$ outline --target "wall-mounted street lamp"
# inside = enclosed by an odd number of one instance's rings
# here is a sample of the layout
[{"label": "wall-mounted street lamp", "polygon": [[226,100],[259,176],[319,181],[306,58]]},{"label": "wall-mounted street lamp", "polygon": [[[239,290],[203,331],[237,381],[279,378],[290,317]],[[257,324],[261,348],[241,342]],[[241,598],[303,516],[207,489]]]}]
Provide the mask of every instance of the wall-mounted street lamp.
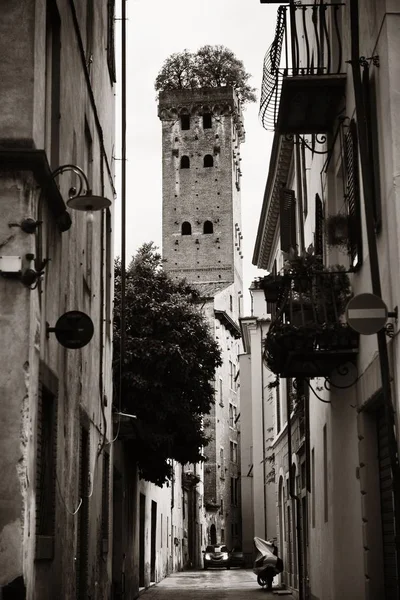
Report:
[{"label": "wall-mounted street lamp", "polygon": [[87,176],[81,168],[73,164],[66,164],[59,167],[52,172],[51,177],[54,178],[65,172],[70,171],[76,174],[79,180],[79,188],[71,187],[69,191],[69,197],[66,203],[69,208],[76,210],[89,212],[102,210],[109,207],[111,205],[111,201],[107,198],[103,196],[93,195]]}]

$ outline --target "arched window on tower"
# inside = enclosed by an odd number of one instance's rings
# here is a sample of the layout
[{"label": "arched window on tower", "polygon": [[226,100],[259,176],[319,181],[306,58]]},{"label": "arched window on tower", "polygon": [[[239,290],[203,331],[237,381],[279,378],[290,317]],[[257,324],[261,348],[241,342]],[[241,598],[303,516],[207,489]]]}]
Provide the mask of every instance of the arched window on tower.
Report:
[{"label": "arched window on tower", "polygon": [[189,222],[183,222],[181,228],[181,234],[184,235],[190,235],[192,234],[192,230],[191,225]]},{"label": "arched window on tower", "polygon": [[211,113],[204,113],[203,116],[203,129],[213,128],[212,127],[212,117]]},{"label": "arched window on tower", "polygon": [[204,224],[203,229],[203,233],[206,234],[212,234],[213,232],[213,223],[210,221],[205,221]]},{"label": "arched window on tower", "polygon": [[214,161],[213,156],[209,154],[208,154],[204,156],[203,166],[206,167],[213,167]]},{"label": "arched window on tower", "polygon": [[182,114],[180,117],[181,125],[181,129],[184,130],[189,130],[190,128],[190,115],[186,114]]},{"label": "arched window on tower", "polygon": [[189,156],[185,155],[184,154],[181,158],[180,163],[180,168],[183,169],[189,169],[190,167],[190,160]]}]

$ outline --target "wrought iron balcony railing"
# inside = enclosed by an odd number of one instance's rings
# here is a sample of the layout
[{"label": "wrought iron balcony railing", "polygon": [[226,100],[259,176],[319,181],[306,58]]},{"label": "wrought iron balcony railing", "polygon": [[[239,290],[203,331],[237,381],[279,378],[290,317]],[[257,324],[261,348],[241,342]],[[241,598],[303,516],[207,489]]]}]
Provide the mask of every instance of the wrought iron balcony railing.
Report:
[{"label": "wrought iron balcony railing", "polygon": [[264,291],[268,301],[276,300],[276,310],[264,343],[264,358],[269,369],[281,377],[328,377],[333,370],[357,358],[359,337],[344,321],[343,316],[348,301],[351,297],[349,279],[346,271],[326,269],[322,267],[314,271],[290,273],[274,276],[268,276],[259,282]]},{"label": "wrought iron balcony railing", "polygon": [[321,2],[313,4],[293,4],[279,7],[274,41],[266,53],[264,64],[260,112],[264,127],[268,130],[277,130],[281,133],[321,133],[330,131],[339,108],[340,101],[344,94],[345,78],[341,29],[343,4],[334,4]]}]

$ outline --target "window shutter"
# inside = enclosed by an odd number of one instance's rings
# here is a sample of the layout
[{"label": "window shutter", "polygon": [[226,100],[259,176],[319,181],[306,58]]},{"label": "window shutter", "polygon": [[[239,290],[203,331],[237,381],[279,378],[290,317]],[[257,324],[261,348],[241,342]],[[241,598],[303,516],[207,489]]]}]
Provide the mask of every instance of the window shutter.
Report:
[{"label": "window shutter", "polygon": [[40,368],[37,413],[37,444],[36,467],[36,537],[35,560],[51,560],[54,555],[54,544],[56,509],[56,474],[57,452],[57,405],[58,383],[57,379],[44,363],[41,363]]},{"label": "window shutter", "polygon": [[322,201],[318,193],[317,193],[315,197],[315,227],[314,242],[315,252],[316,256],[323,258],[323,206]]},{"label": "window shutter", "polygon": [[360,197],[358,154],[358,142],[357,129],[355,121],[351,120],[348,132],[345,137],[344,144],[345,173],[346,177],[345,186],[345,194],[350,222],[350,251],[351,267],[358,268],[362,262],[362,247]]},{"label": "window shutter", "polygon": [[281,246],[281,250],[288,253],[291,248],[296,249],[296,203],[294,191],[283,187],[280,191],[280,226]]},{"label": "window shutter", "polygon": [[[271,314],[271,318],[274,318],[276,313],[276,303],[274,302],[267,302],[267,314]],[[278,275],[277,274],[277,263],[276,259],[275,259],[273,267],[271,274],[274,276]]]},{"label": "window shutter", "polygon": [[371,157],[372,165],[369,175],[371,179],[371,187],[373,191],[375,228],[379,230],[381,226],[381,208],[380,185],[379,151],[378,132],[378,124],[376,104],[376,99],[375,80],[370,78],[369,66],[365,64],[363,72],[362,81],[366,114],[367,140],[368,138],[369,156]]}]

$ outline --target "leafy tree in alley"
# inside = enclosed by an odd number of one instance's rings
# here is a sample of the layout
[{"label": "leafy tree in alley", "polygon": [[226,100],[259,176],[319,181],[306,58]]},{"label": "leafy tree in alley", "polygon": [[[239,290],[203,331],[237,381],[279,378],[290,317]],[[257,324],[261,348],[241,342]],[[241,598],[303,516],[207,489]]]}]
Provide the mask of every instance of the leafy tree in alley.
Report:
[{"label": "leafy tree in alley", "polygon": [[155,88],[158,92],[171,89],[194,89],[202,87],[216,87],[231,86],[235,89],[243,103],[256,101],[255,89],[250,86],[248,82],[251,76],[246,72],[242,61],[238,59],[232,51],[221,45],[205,45],[196,52],[191,54],[188,50],[173,54],[165,61],[155,81]]},{"label": "leafy tree in alley", "polygon": [[208,443],[202,427],[202,415],[209,413],[214,399],[213,379],[216,367],[221,364],[220,349],[208,330],[208,325],[200,309],[198,292],[183,280],[175,281],[162,268],[162,259],[153,244],[142,245],[126,271],[126,338],[124,358],[122,365],[122,386],[119,390],[120,354],[120,328],[121,264],[118,258],[115,263],[114,359],[115,406],[121,390],[121,411],[137,415],[137,419],[131,422],[133,438],[127,444],[131,452],[132,460],[137,462],[141,477],[160,486],[171,476],[170,458],[183,464],[202,461],[201,447]]}]

